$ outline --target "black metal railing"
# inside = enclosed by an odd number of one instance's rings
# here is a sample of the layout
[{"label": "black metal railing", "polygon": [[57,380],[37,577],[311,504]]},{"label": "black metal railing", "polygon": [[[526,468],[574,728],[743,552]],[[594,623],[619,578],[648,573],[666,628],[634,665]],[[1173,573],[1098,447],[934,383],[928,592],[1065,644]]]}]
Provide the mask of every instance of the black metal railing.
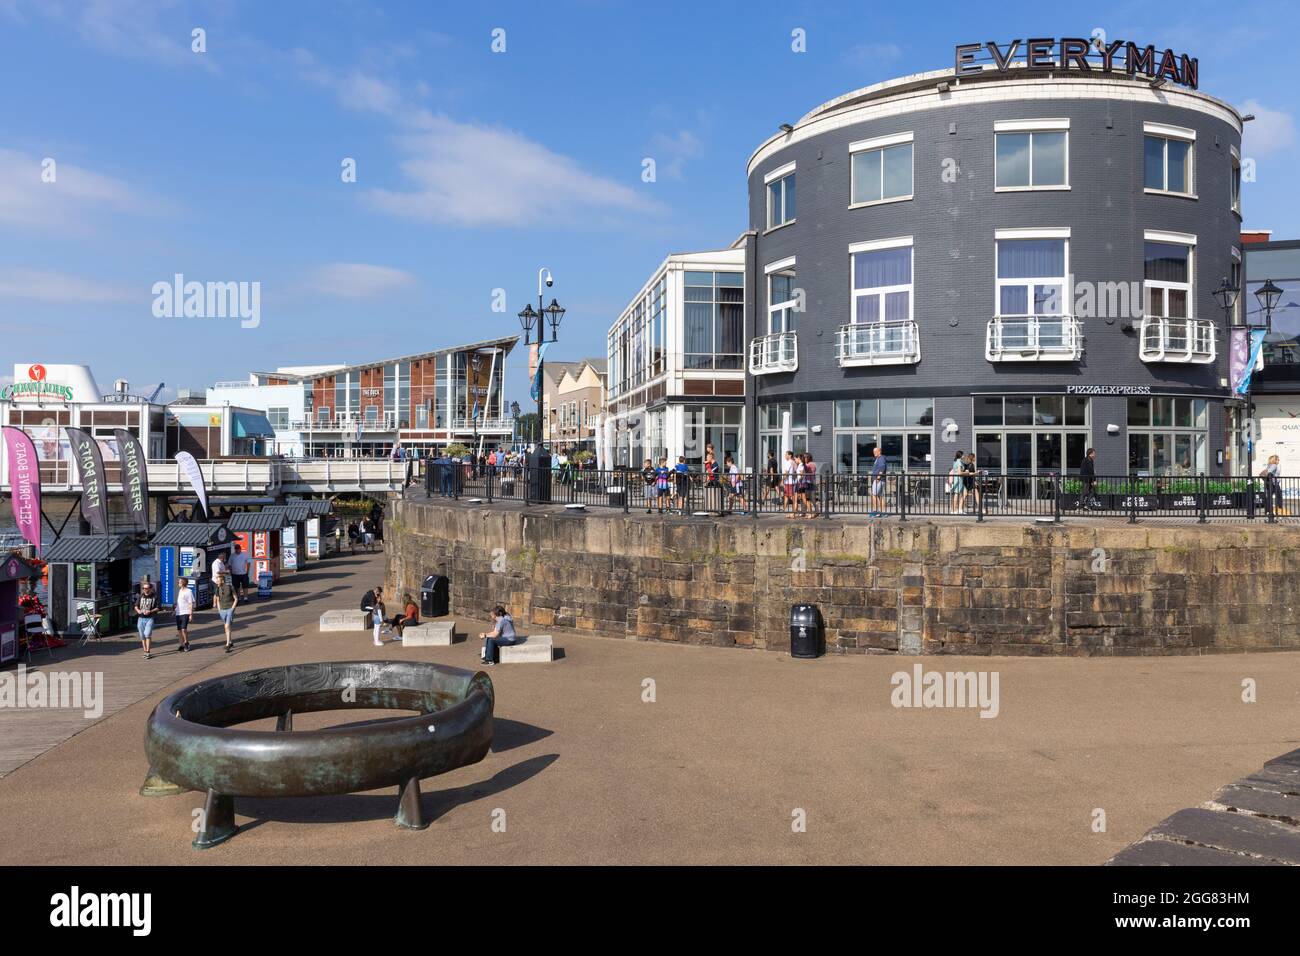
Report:
[{"label": "black metal railing", "polygon": [[790,482],[783,477],[750,473],[712,478],[696,471],[646,477],[639,471],[528,467],[520,465],[480,466],[432,463],[423,470],[426,496],[519,502],[525,505],[581,505],[655,514],[773,516],[817,518],[841,515],[900,519],[963,516],[978,521],[1001,517],[1056,520],[1068,517],[1109,516],[1136,522],[1143,518],[1189,518],[1203,523],[1213,518],[1274,521],[1300,515],[1300,478],[1252,478],[1097,476],[1008,474],[984,471],[959,475],[888,471],[883,475],[834,473]]}]

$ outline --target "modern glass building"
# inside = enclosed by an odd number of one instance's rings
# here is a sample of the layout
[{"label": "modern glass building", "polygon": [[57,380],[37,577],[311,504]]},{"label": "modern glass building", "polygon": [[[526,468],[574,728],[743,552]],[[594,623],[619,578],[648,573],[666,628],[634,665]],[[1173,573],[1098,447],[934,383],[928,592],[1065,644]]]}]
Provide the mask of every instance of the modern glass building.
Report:
[{"label": "modern glass building", "polygon": [[1091,53],[1088,68],[1030,68],[1022,62],[917,74],[854,91],[822,105],[761,143],[748,162],[749,232],[745,245],[747,373],[747,459],[758,462],[767,450],[806,449],[840,473],[870,470],[872,446],[880,444],[894,469],[946,472],[957,450],[976,452],[979,467],[1007,476],[1005,494],[1038,494],[1035,474],[1076,473],[1088,447],[1098,449],[1097,474],[1224,474],[1232,459],[1226,427],[1229,321],[1212,294],[1224,278],[1241,285],[1240,116],[1234,107],[1179,82],[1196,79],[1194,69],[1153,74],[1103,70]]}]

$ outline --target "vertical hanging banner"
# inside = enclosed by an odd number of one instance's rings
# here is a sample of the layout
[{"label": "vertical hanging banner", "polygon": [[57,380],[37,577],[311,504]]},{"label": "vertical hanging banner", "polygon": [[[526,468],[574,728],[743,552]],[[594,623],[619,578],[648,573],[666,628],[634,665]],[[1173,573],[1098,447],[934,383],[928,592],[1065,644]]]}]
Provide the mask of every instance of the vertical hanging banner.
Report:
[{"label": "vertical hanging banner", "polygon": [[1236,383],[1235,390],[1237,395],[1247,395],[1254,372],[1257,367],[1266,335],[1265,329],[1250,329],[1249,334],[1249,353],[1242,372],[1241,379]]},{"label": "vertical hanging banner", "polygon": [[121,480],[124,503],[137,529],[149,533],[147,461],[141,443],[136,435],[125,429],[115,429],[114,434],[118,447],[121,470]]},{"label": "vertical hanging banner", "polygon": [[530,390],[531,399],[535,402],[540,401],[543,386],[542,381],[544,357],[550,343],[541,344],[537,354],[537,362],[533,380]]},{"label": "vertical hanging banner", "polygon": [[105,476],[102,452],[96,439],[83,429],[67,427],[63,430],[68,435],[82,490],[81,497],[81,514],[93,530],[105,535],[109,534]]},{"label": "vertical hanging banner", "polygon": [[41,486],[39,464],[35,444],[25,431],[17,427],[5,426],[3,430],[8,459],[8,475],[13,515],[18,528],[25,540],[34,545],[37,554],[41,554]]},{"label": "vertical hanging banner", "polygon": [[200,468],[193,455],[187,452],[180,452],[175,455],[174,459],[185,473],[188,482],[198,498],[203,511],[204,519],[207,520],[209,513],[205,482]]}]

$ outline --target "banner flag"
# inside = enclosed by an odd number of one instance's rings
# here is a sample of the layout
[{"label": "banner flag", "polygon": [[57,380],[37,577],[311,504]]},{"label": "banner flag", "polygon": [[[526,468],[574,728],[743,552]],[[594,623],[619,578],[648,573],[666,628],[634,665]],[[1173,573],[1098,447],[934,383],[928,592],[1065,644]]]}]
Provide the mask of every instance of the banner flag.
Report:
[{"label": "banner flag", "polygon": [[542,378],[544,367],[543,365],[545,352],[551,343],[548,342],[540,346],[537,357],[537,364],[530,392],[532,400],[536,402],[540,400],[542,388]]},{"label": "banner flag", "polygon": [[1251,380],[1259,360],[1266,333],[1264,329],[1251,329],[1250,334],[1250,350],[1248,359],[1242,371],[1240,381],[1236,384],[1235,391],[1237,395],[1245,395],[1249,389]]},{"label": "banner flag", "polygon": [[64,431],[68,435],[81,486],[81,514],[94,531],[105,535],[109,534],[105,473],[102,451],[97,440],[84,429],[65,427]]},{"label": "banner flag", "polygon": [[37,554],[41,554],[41,485],[39,463],[35,444],[25,431],[17,427],[5,426],[3,430],[7,452],[9,485],[11,493],[11,503],[15,521],[25,540],[34,545]]},{"label": "banner flag", "polygon": [[185,473],[189,484],[194,491],[202,508],[205,520],[209,517],[209,513],[205,482],[200,468],[193,455],[187,452],[179,452],[173,457]]},{"label": "banner flag", "polygon": [[128,430],[119,428],[113,431],[118,445],[123,498],[127,510],[139,530],[148,533],[149,529],[147,460],[142,446],[137,436]]}]

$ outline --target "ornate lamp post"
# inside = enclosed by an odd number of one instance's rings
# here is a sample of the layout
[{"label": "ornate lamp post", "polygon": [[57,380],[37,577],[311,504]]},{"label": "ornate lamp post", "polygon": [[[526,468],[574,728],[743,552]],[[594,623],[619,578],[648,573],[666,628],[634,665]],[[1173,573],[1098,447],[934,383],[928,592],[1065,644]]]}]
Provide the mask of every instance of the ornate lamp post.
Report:
[{"label": "ornate lamp post", "polygon": [[[1280,300],[1283,290],[1268,279],[1255,293],[1259,308],[1255,314],[1263,313],[1263,321],[1246,321],[1246,327],[1252,340],[1255,332],[1262,332],[1265,336],[1271,331],[1272,315]],[[1247,478],[1253,478],[1253,450],[1256,429],[1253,404],[1254,364],[1247,371],[1246,407],[1248,428],[1247,449]],[[1253,341],[1249,342],[1248,361],[1253,355]]]},{"label": "ornate lamp post", "polygon": [[1225,313],[1227,325],[1230,330],[1237,326],[1235,319],[1235,308],[1240,290],[1230,282],[1227,277],[1223,277],[1217,289],[1213,292],[1213,296]]},{"label": "ornate lamp post", "polygon": [[[542,410],[544,393],[543,352],[542,346],[558,340],[558,329],[566,310],[553,298],[550,306],[544,306],[544,287],[553,287],[553,278],[549,269],[542,267],[538,273],[538,306],[536,312],[529,303],[518,315],[525,334],[525,346],[532,345],[532,330],[536,325],[536,343],[538,347],[537,384],[537,413],[538,445],[541,446],[541,434]],[[550,328],[550,336],[548,340],[546,327],[549,322]]]}]

